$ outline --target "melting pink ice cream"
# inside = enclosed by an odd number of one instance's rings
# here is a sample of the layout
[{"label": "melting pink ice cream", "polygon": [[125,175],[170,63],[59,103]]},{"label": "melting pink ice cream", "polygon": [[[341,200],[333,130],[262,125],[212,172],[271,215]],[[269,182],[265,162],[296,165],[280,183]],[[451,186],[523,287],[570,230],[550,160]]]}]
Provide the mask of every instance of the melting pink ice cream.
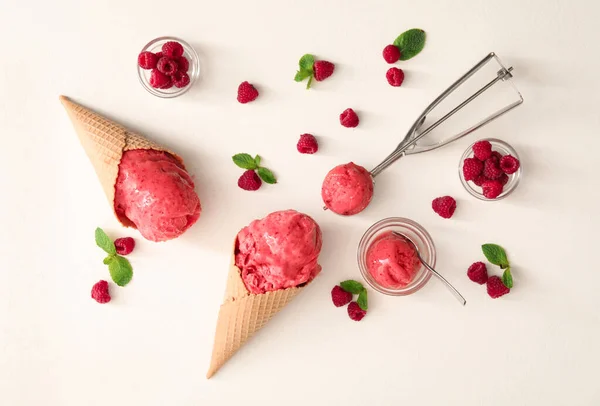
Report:
[{"label": "melting pink ice cream", "polygon": [[200,216],[201,208],[200,201],[194,189],[194,183],[180,161],[172,155],[164,151],[148,150],[131,150],[124,153],[119,166],[119,172],[115,188],[115,211],[120,219],[124,224],[133,226],[138,229],[144,238],[153,241],[165,241],[178,237],[194,224]]},{"label": "melting pink ice cream", "polygon": [[373,181],[369,172],[363,167],[351,162],[347,164],[337,166],[330,171],[326,176],[323,182],[321,196],[327,208],[338,214],[345,215],[353,215],[359,213],[367,207],[371,200],[373,193]]},{"label": "melting pink ice cream", "polygon": [[420,262],[413,247],[406,241],[394,235],[390,232],[380,234],[367,250],[366,264],[368,270],[372,277],[382,286],[389,289],[395,289],[402,288],[409,284],[414,278],[420,266]]},{"label": "melting pink ice cream", "polygon": [[266,292],[294,287],[311,281],[320,272],[321,267],[317,262],[322,244],[321,230],[318,225],[311,217],[293,210],[273,212],[263,219],[254,221],[240,231],[237,237],[235,255],[235,264],[241,271],[241,276],[248,291],[254,294],[261,294]]}]

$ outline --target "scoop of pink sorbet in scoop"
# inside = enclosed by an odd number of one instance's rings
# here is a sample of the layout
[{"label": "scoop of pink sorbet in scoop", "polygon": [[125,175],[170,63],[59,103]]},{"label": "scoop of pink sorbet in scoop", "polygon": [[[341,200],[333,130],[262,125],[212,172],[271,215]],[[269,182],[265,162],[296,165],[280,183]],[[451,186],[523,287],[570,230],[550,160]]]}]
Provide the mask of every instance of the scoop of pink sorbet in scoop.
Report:
[{"label": "scoop of pink sorbet in scoop", "polygon": [[254,294],[259,294],[271,291],[293,287],[309,282],[320,272],[321,267],[317,262],[322,244],[321,230],[318,225],[311,217],[293,210],[273,212],[263,219],[254,221],[240,231],[237,237],[235,255],[235,264],[241,271],[242,278],[247,289]]},{"label": "scoop of pink sorbet in scoop", "polygon": [[172,155],[164,151],[148,150],[130,150],[123,154],[119,167],[119,172],[115,188],[115,211],[124,224],[130,224],[138,229],[144,238],[153,241],[166,241],[180,236],[198,220],[201,210],[200,201],[194,189],[194,183],[180,162]]},{"label": "scoop of pink sorbet in scoop", "polygon": [[359,213],[367,207],[371,200],[373,193],[373,181],[368,171],[363,167],[351,162],[347,164],[337,166],[330,171],[326,176],[323,183],[321,192],[323,200],[327,208],[338,214],[345,215],[353,215]]},{"label": "scoop of pink sorbet in scoop", "polygon": [[409,284],[414,278],[420,266],[420,262],[413,247],[406,241],[396,236],[390,231],[382,234],[371,244],[367,251],[366,261],[368,270],[372,277],[382,286],[389,289],[397,289],[402,288]]}]

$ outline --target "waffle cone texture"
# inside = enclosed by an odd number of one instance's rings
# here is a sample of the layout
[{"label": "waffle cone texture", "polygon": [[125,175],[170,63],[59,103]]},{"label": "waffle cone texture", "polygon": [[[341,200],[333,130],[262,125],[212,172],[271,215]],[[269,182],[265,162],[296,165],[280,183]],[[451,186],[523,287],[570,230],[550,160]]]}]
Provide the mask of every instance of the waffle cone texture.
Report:
[{"label": "waffle cone texture", "polygon": [[252,294],[246,288],[242,279],[240,270],[235,264],[235,251],[232,255],[227,281],[225,297],[219,311],[215,336],[210,366],[206,378],[211,378],[240,348],[276,314],[286,306],[307,285],[257,294]]},{"label": "waffle cone texture", "polygon": [[[60,100],[64,107],[72,123],[78,137],[86,153],[94,168],[106,196],[114,213],[115,186],[119,171],[119,165],[124,152],[129,150],[148,149],[167,152],[174,156],[183,166],[183,161],[176,154],[115,122],[79,104],[64,96],[60,96]],[[115,215],[124,226],[135,227],[133,223],[126,218],[120,218],[115,212]]]}]

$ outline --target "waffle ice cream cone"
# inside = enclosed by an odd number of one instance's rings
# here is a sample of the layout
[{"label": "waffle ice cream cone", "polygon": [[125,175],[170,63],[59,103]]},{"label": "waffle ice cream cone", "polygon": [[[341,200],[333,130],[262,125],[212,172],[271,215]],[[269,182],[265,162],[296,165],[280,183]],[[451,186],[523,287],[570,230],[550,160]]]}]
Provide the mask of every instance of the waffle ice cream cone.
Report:
[{"label": "waffle ice cream cone", "polygon": [[[118,176],[121,159],[125,151],[139,149],[149,149],[168,152],[176,158],[183,165],[183,161],[174,153],[150,141],[144,137],[129,130],[119,124],[76,103],[64,96],[60,96],[60,100],[66,110],[81,143],[93,166],[107,198],[114,212],[115,184]],[[115,213],[120,222],[125,226],[134,226],[127,218],[121,218]]]},{"label": "waffle ice cream cone", "polygon": [[228,275],[225,297],[219,311],[212,356],[207,378],[211,378],[242,346],[276,314],[288,304],[307,285],[273,291],[262,294],[252,294],[246,288],[242,279],[240,270],[235,264],[235,253],[232,253],[232,258]]}]

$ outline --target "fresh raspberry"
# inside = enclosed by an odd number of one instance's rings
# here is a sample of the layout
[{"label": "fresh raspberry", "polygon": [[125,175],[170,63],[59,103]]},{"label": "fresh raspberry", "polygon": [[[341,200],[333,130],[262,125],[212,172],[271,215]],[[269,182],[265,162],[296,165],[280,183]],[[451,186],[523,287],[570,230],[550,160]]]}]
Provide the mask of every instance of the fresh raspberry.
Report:
[{"label": "fresh raspberry", "polygon": [[315,80],[321,81],[329,77],[333,74],[335,67],[333,63],[323,60],[319,60],[314,63],[313,67]]},{"label": "fresh raspberry", "polygon": [[394,45],[391,44],[386,46],[383,50],[383,57],[387,63],[391,64],[396,62],[400,59],[401,53],[398,47]]},{"label": "fresh raspberry", "polygon": [[260,178],[254,170],[246,170],[241,176],[238,180],[238,186],[242,189],[249,191],[253,191],[258,190],[261,186],[262,182]]},{"label": "fresh raspberry", "polygon": [[482,140],[475,143],[472,148],[474,153],[474,156],[481,161],[485,161],[492,156],[492,147],[490,142],[486,140]]},{"label": "fresh raspberry", "polygon": [[473,183],[476,185],[481,187],[482,186],[484,182],[488,180],[484,175],[480,174],[474,180],[473,178]]},{"label": "fresh raspberry", "polygon": [[104,304],[110,302],[111,298],[109,291],[109,287],[108,282],[104,280],[100,280],[100,281],[93,285],[91,292],[91,297],[99,303]]},{"label": "fresh raspberry", "polygon": [[386,73],[386,77],[388,82],[391,86],[397,87],[401,86],[404,80],[404,74],[403,70],[395,67],[391,67]]},{"label": "fresh raspberry", "polygon": [[492,157],[495,157],[498,161],[499,162],[503,156],[500,152],[496,151],[492,151]]},{"label": "fresh raspberry", "polygon": [[187,72],[189,69],[189,61],[185,56],[181,56],[181,57],[175,59],[176,62],[178,66],[178,70],[181,72]]},{"label": "fresh raspberry", "polygon": [[168,75],[172,75],[174,73],[178,71],[178,66],[176,62],[172,59],[168,57],[163,57],[158,60],[157,67],[158,71],[159,71],[164,74]]},{"label": "fresh raspberry", "polygon": [[173,82],[173,85],[178,88],[183,88],[187,86],[190,82],[190,78],[188,74],[184,72],[180,71],[178,71],[173,73],[171,77]]},{"label": "fresh raspberry", "polygon": [[309,134],[302,134],[297,144],[297,149],[300,153],[305,154],[315,154],[318,150],[318,143],[316,139],[313,135]]},{"label": "fresh raspberry", "polygon": [[511,155],[506,155],[500,159],[500,167],[502,171],[506,174],[512,174],[516,172],[519,168],[520,164],[519,160]]},{"label": "fresh raspberry", "polygon": [[[493,151],[492,154],[488,160],[495,163],[495,165],[499,167],[499,163],[501,158],[497,158],[499,157],[493,153],[496,151]],[[501,154],[499,153],[497,154],[501,156]]]},{"label": "fresh raspberry", "polygon": [[451,218],[456,208],[456,203],[455,199],[450,196],[445,196],[436,198],[432,202],[432,208],[437,214],[446,219]]},{"label": "fresh raspberry", "polygon": [[177,58],[182,56],[184,52],[183,46],[179,43],[174,41],[170,41],[165,43],[164,43],[162,47],[162,52],[163,52],[165,56],[172,58]]},{"label": "fresh raspberry", "polygon": [[155,54],[157,57],[159,59],[165,56],[163,52],[162,51],[160,52],[155,53]]},{"label": "fresh raspberry", "polygon": [[172,79],[169,75],[169,81],[160,88],[163,89],[169,89],[173,87],[173,84]]},{"label": "fresh raspberry", "polygon": [[363,319],[366,314],[366,311],[360,308],[357,302],[351,302],[348,306],[347,310],[350,318],[355,321],[359,321]]},{"label": "fresh raspberry", "polygon": [[491,180],[498,179],[503,173],[499,166],[497,159],[493,156],[489,157],[484,163],[483,175],[487,178]]},{"label": "fresh raspberry", "polygon": [[141,53],[140,53],[138,57],[138,64],[141,68],[146,69],[152,69],[156,68],[157,63],[159,59],[157,55],[151,52],[146,51]]},{"label": "fresh raspberry", "polygon": [[135,246],[135,241],[133,238],[129,237],[123,237],[125,238],[120,238],[116,239],[114,243],[116,250],[117,254],[122,255],[126,255],[130,254],[133,250]]},{"label": "fresh raspberry", "polygon": [[345,291],[338,285],[337,285],[331,290],[331,295],[333,303],[336,307],[340,307],[345,305],[351,302],[353,297],[354,296],[350,293]]},{"label": "fresh raspberry", "polygon": [[500,178],[497,179],[503,186],[507,184],[509,180],[509,178],[507,174],[503,173],[500,177]]},{"label": "fresh raspberry", "polygon": [[510,292],[509,288],[505,286],[500,277],[496,276],[490,276],[487,281],[487,292],[490,297],[495,299],[504,295]]},{"label": "fresh raspberry", "polygon": [[486,265],[482,262],[476,262],[471,265],[468,269],[467,274],[470,280],[477,283],[481,285],[486,283],[488,279],[487,269]]},{"label": "fresh raspberry", "polygon": [[165,89],[170,87],[172,83],[171,78],[167,75],[166,75],[155,69],[154,71],[153,69],[149,80],[150,85],[155,88],[161,89]]},{"label": "fresh raspberry", "polygon": [[484,163],[475,158],[466,158],[463,163],[463,174],[466,181],[474,180],[483,172]]},{"label": "fresh raspberry", "polygon": [[503,190],[503,186],[501,182],[497,180],[486,180],[482,185],[482,192],[485,197],[489,199],[494,199],[501,194]]},{"label": "fresh raspberry", "polygon": [[359,123],[359,119],[357,115],[354,111],[353,109],[349,108],[344,111],[344,112],[340,114],[340,121],[341,125],[348,128],[352,128],[357,127]]},{"label": "fresh raspberry", "polygon": [[238,90],[238,94],[237,98],[238,102],[243,104],[254,101],[258,97],[259,93],[253,85],[246,81],[244,81],[239,85]]}]

